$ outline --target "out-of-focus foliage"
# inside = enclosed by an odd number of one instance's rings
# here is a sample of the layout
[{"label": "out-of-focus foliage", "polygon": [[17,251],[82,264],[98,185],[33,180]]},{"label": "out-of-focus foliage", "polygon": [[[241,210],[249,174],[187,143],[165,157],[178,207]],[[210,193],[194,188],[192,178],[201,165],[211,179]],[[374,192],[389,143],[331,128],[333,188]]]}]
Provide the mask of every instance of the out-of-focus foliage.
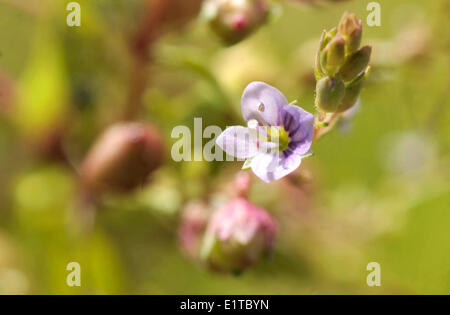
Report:
[{"label": "out-of-focus foliage", "polygon": [[[136,63],[133,44],[146,16],[145,1],[99,1],[81,0],[81,27],[67,27],[66,0],[33,1],[0,0],[0,214],[0,293],[127,293],[216,294],[383,293],[449,293],[450,245],[450,106],[449,100],[450,38],[445,30],[449,29],[450,5],[447,0],[379,0],[382,12],[382,27],[364,27],[363,45],[373,46],[372,73],[362,92],[359,107],[353,117],[313,145],[314,156],[304,161],[298,173],[288,179],[269,184],[256,180],[249,195],[252,202],[270,211],[280,224],[273,257],[237,277],[214,274],[191,261],[179,248],[177,228],[185,205],[198,198],[207,198],[211,204],[222,204],[230,184],[241,163],[219,162],[175,162],[170,159],[171,131],[177,124],[193,127],[194,117],[203,117],[203,126],[216,125],[222,127],[240,124],[240,95],[249,82],[256,80],[272,84],[308,111],[314,112],[314,55],[322,30],[335,26],[344,11],[353,12],[365,22],[367,1],[320,1],[320,6],[300,5],[277,0],[282,12],[254,34],[236,45],[224,47],[202,19],[191,19],[200,6],[167,15],[164,29],[150,46],[150,58]],[[90,203],[83,197],[79,174],[83,158],[103,129],[122,119],[137,83],[142,81],[141,109],[136,119],[160,128],[168,152],[165,164],[151,175],[149,182],[132,194],[112,194],[97,203]],[[373,261],[381,263],[382,287],[371,288],[366,285],[367,264]],[[68,287],[66,266],[71,261],[81,263],[82,287]],[[172,16],[184,23],[168,23]],[[179,16],[182,11],[190,16]]]}]

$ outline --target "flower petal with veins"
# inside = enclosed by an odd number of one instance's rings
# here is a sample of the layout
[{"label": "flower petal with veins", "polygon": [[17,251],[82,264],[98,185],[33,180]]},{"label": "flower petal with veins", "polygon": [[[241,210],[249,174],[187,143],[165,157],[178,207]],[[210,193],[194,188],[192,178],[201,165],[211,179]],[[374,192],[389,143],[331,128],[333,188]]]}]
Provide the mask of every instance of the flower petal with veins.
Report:
[{"label": "flower petal with veins", "polygon": [[263,82],[251,82],[246,88],[243,93],[241,104],[242,115],[247,122],[252,119],[256,119],[262,126],[266,123],[271,126],[279,126],[281,123],[281,111],[282,107],[288,105],[288,102],[284,95],[277,89]]},{"label": "flower petal with veins", "polygon": [[287,175],[295,170],[300,166],[302,158],[300,155],[295,154],[291,154],[286,157],[281,153],[273,153],[259,154],[252,159],[251,166],[252,170],[259,178],[268,183],[279,179]]}]

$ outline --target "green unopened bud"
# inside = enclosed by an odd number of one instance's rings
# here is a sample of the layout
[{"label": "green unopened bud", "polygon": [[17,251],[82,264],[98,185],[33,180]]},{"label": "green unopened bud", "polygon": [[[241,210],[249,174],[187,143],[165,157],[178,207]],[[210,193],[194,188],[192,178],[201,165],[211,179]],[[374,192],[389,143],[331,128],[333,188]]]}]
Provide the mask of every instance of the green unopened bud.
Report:
[{"label": "green unopened bud", "polygon": [[322,67],[322,61],[325,57],[323,52],[328,43],[333,39],[337,32],[337,28],[335,27],[329,31],[325,30],[323,30],[319,43],[319,45],[315,58],[315,66],[314,70],[316,79],[317,81],[321,79],[322,77],[327,75]]},{"label": "green unopened bud", "polygon": [[327,76],[318,81],[316,87],[316,98],[315,103],[316,107],[322,111],[327,112],[335,112],[344,96],[345,90],[345,86],[343,82],[338,78],[331,77]]},{"label": "green unopened bud", "polygon": [[346,12],[342,17],[339,24],[338,28],[339,34],[343,37],[346,42],[347,46],[347,53],[352,53],[356,51],[359,47],[361,42],[362,34],[362,21],[358,19],[355,14],[350,14]]},{"label": "green unopened bud", "polygon": [[362,72],[366,69],[369,63],[371,54],[372,48],[371,46],[364,46],[359,50],[349,57],[341,68],[339,72],[342,79],[346,82],[353,80],[355,78]]},{"label": "green unopened bud", "polygon": [[326,46],[322,52],[321,57],[321,67],[326,71],[328,75],[334,75],[338,70],[340,66],[344,63],[345,59],[345,42],[343,38],[338,35],[333,38]]},{"label": "green unopened bud", "polygon": [[227,44],[234,44],[242,40],[266,22],[270,12],[270,3],[266,0],[206,0],[203,5],[202,13],[210,25],[214,32],[218,34]]},{"label": "green unopened bud", "polygon": [[366,73],[362,73],[362,74],[348,85],[346,86],[345,91],[344,97],[339,105],[338,110],[339,112],[343,112],[349,109],[355,105],[359,97],[360,93],[365,81],[366,75]]}]

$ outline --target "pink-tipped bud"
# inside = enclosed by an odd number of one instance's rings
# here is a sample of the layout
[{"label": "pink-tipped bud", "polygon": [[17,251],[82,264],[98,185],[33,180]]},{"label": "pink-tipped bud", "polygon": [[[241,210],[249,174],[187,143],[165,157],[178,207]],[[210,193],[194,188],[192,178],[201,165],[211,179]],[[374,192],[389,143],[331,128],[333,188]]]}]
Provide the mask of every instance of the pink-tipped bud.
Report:
[{"label": "pink-tipped bud", "polygon": [[208,266],[217,271],[238,273],[258,262],[262,258],[272,251],[275,237],[277,230],[277,225],[273,218],[263,209],[258,207],[247,200],[243,198],[235,198],[214,213],[208,225],[203,243],[202,252],[202,257]]},{"label": "pink-tipped bud", "polygon": [[161,137],[158,131],[152,126],[139,123],[120,123],[112,126],[105,131],[96,142],[89,152],[83,164],[81,175],[84,186],[89,192],[98,193],[108,191],[127,191],[135,188],[143,184],[150,173],[161,165],[163,157],[163,146]]},{"label": "pink-tipped bud", "polygon": [[244,31],[247,27],[248,29],[249,22],[248,18],[245,15],[241,14],[236,14],[233,18],[233,20],[231,24],[233,30],[238,31]]},{"label": "pink-tipped bud", "polygon": [[270,3],[266,0],[205,0],[203,7],[203,15],[207,20],[214,31],[220,37],[228,44],[233,44],[242,40],[266,22],[270,11]]}]

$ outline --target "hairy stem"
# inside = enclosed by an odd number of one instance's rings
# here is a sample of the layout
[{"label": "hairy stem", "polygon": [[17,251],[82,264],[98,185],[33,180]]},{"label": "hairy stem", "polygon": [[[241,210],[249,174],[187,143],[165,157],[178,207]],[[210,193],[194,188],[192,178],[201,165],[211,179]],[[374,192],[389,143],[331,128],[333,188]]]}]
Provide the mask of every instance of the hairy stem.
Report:
[{"label": "hairy stem", "polygon": [[336,112],[327,118],[323,113],[319,113],[317,117],[316,118],[316,122],[314,126],[314,132],[313,141],[315,141],[332,130],[334,126],[339,119],[340,117],[340,112]]}]

